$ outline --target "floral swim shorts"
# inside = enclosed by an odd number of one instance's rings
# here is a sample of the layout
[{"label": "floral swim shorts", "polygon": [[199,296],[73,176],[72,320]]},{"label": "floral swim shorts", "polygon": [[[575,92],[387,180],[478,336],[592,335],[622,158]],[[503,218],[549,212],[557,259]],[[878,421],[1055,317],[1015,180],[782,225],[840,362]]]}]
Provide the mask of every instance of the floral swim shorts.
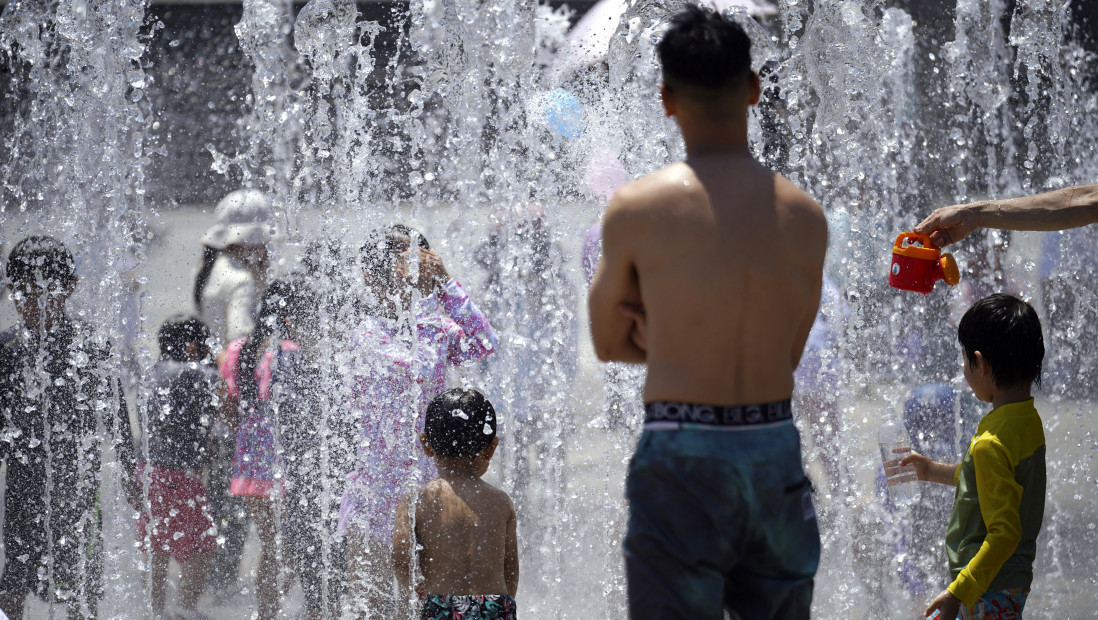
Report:
[{"label": "floral swim shorts", "polygon": [[1024,607],[1030,591],[1029,588],[1014,588],[987,592],[980,598],[972,609],[968,610],[963,608],[958,616],[958,620],[1021,620]]},{"label": "floral swim shorts", "polygon": [[515,600],[510,596],[506,595],[428,595],[424,601],[421,620],[515,620],[517,616]]}]

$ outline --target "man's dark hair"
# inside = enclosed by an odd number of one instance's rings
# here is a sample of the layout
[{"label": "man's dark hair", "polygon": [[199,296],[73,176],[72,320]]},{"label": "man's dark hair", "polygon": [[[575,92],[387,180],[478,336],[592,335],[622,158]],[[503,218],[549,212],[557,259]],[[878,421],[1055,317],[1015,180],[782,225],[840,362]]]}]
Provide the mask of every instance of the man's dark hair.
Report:
[{"label": "man's dark hair", "polygon": [[669,27],[657,46],[665,82],[673,91],[678,85],[711,91],[720,91],[732,86],[739,86],[751,72],[750,39],[740,25],[713,10],[691,5],[671,18]]},{"label": "man's dark hair", "polygon": [[988,296],[974,304],[962,317],[958,330],[958,337],[969,363],[974,364],[976,360],[975,353],[980,352],[991,368],[993,380],[997,386],[1007,387],[1031,383],[1040,386],[1042,363],[1045,351],[1041,326],[1037,313],[1029,304],[1011,295],[999,293]]},{"label": "man's dark hair", "polygon": [[158,331],[158,343],[162,359],[180,361],[187,361],[187,346],[192,343],[197,344],[198,359],[205,359],[210,353],[209,343],[211,336],[208,326],[201,320],[193,316],[177,315],[167,320]]},{"label": "man's dark hair", "polygon": [[425,433],[429,444],[440,456],[448,458],[473,458],[482,452],[491,442],[496,435],[496,415],[493,407],[483,394],[477,391],[455,388],[446,391],[434,398],[427,408],[425,419]]},{"label": "man's dark hair", "polygon": [[76,280],[75,262],[72,254],[63,243],[49,236],[32,236],[21,240],[11,251],[6,262],[6,275],[15,289],[44,288],[48,290],[60,291],[74,284]]}]

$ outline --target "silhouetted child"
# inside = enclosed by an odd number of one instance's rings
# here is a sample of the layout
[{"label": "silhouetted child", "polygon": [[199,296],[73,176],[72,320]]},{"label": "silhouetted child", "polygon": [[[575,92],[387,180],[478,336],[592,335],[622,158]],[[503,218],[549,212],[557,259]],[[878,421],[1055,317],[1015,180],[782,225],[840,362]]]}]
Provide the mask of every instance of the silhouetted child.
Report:
[{"label": "silhouetted child", "polygon": [[952,582],[926,609],[927,616],[944,620],[976,618],[992,620],[1020,619],[1032,580],[1032,570],[1043,517],[1046,491],[1045,442],[1041,420],[1034,407],[1030,389],[1040,378],[1044,347],[1039,317],[1030,305],[1005,293],[984,298],[966,312],[957,331],[964,355],[964,376],[978,399],[993,404],[993,410],[982,418],[960,464],[944,464],[913,452],[901,460],[900,465],[914,464],[919,479],[957,486],[945,540]]},{"label": "silhouetted child", "polygon": [[138,465],[143,477],[147,476],[149,504],[140,511],[137,539],[151,547],[153,609],[162,614],[166,601],[166,586],[169,560],[174,557],[181,567],[178,603],[183,617],[194,616],[211,557],[216,548],[216,530],[208,507],[207,490],[201,478],[209,460],[209,432],[217,414],[218,374],[209,364],[211,333],[200,319],[180,316],[167,320],[159,330],[158,338],[161,358],[153,367],[151,392],[147,408],[148,462]]},{"label": "silhouetted child", "polygon": [[[7,287],[22,322],[0,334],[0,460],[7,464],[3,538],[6,561],[0,581],[0,608],[14,620],[21,620],[26,596],[32,594],[67,607],[69,618],[94,618],[102,590],[102,546],[101,485],[104,479],[101,457],[104,446],[113,445],[125,473],[132,474],[135,468],[129,418],[109,343],[90,326],[66,315],[66,303],[78,283],[73,256],[62,243],[48,236],[34,236],[21,240],[10,252],[6,264]],[[123,488],[130,503],[137,507],[141,489],[132,475],[123,475]]]},{"label": "silhouetted child", "polygon": [[[519,576],[515,514],[511,500],[506,493],[481,480],[498,444],[495,409],[480,392],[455,388],[442,393],[427,408],[424,433],[419,436],[425,452],[435,462],[439,476],[404,498],[398,506],[393,546],[393,563],[402,592],[409,595],[414,591],[423,602],[421,618],[434,620],[444,618],[513,620],[516,616],[515,600]],[[412,587],[413,559],[423,578]]]}]

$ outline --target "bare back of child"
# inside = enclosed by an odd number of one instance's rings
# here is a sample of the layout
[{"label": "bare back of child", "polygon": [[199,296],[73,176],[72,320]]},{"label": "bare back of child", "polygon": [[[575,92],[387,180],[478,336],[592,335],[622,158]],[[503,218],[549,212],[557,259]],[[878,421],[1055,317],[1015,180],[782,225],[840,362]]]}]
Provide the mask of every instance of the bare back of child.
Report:
[{"label": "bare back of child", "polygon": [[420,618],[452,617],[451,612],[459,611],[466,620],[514,618],[519,574],[515,512],[508,494],[481,480],[499,443],[495,433],[495,411],[479,391],[452,389],[437,397],[428,408],[424,432],[420,437],[425,452],[437,465],[439,476],[402,500],[398,508],[393,547],[393,563],[402,592],[410,596],[414,593],[423,603]]}]

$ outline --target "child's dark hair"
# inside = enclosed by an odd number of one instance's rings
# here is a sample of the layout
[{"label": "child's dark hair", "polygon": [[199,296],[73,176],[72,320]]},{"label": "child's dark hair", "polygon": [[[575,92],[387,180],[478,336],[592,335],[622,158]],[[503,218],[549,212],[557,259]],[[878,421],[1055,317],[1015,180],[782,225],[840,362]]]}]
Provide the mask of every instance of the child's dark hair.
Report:
[{"label": "child's dark hair", "polygon": [[403,224],[393,224],[387,229],[374,231],[368,235],[368,241],[359,249],[363,268],[376,274],[386,274],[382,277],[391,277],[393,262],[399,249],[410,244],[413,234],[417,239],[419,249],[430,250],[430,244],[422,233]]},{"label": "child's dark hair", "polygon": [[739,86],[751,72],[751,41],[740,25],[711,9],[694,6],[688,6],[670,19],[671,24],[657,46],[664,77],[665,84],[673,90],[679,85],[714,91],[723,90],[732,86]]},{"label": "child's dark hair", "polygon": [[491,442],[496,435],[496,415],[492,404],[479,391],[455,388],[446,391],[434,398],[427,408],[425,419],[425,432],[428,443],[437,454],[446,458],[473,458],[482,452]]},{"label": "child's dark hair", "polygon": [[1007,387],[1031,383],[1040,386],[1042,363],[1045,351],[1041,326],[1037,313],[1029,304],[1011,295],[999,293],[988,296],[974,304],[962,317],[958,330],[958,337],[969,363],[973,365],[976,361],[975,353],[980,352],[991,368],[993,380],[997,386]]},{"label": "child's dark hair", "polygon": [[159,330],[158,335],[158,343],[162,359],[178,361],[188,361],[187,346],[192,343],[197,345],[197,359],[206,359],[210,353],[209,343],[211,336],[208,326],[195,316],[177,315],[165,321]]},{"label": "child's dark hair", "polygon": [[6,263],[6,275],[15,289],[43,288],[54,291],[61,291],[73,285],[76,280],[75,262],[72,254],[64,244],[52,237],[46,236],[31,236],[22,240],[11,250]]},{"label": "child's dark hair", "polygon": [[277,338],[272,347],[278,348],[281,344],[280,339],[286,318],[296,325],[314,324],[317,319],[317,296],[304,280],[297,278],[272,282],[264,293],[253,331],[242,348],[239,359],[238,383],[241,401],[247,407],[255,407],[258,403],[258,386],[255,373],[263,348],[272,336]]}]

